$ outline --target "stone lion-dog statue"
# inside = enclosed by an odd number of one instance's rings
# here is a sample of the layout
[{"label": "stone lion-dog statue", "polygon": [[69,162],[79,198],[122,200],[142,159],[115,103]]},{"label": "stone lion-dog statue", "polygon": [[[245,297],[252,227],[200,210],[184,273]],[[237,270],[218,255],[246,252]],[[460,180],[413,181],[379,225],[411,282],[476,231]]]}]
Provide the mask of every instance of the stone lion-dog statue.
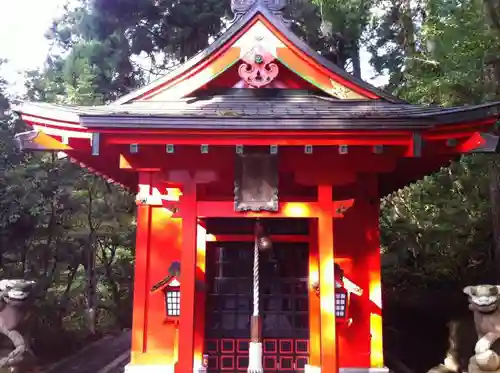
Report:
[{"label": "stone lion-dog statue", "polygon": [[33,293],[35,282],[21,279],[17,280],[9,279],[2,279],[0,282],[0,333],[9,339],[14,348],[5,356],[0,356],[0,372],[19,373],[24,373],[36,371],[34,357],[29,347],[29,341],[24,329],[25,324],[33,310],[32,307]]},{"label": "stone lion-dog statue", "polygon": [[468,286],[463,289],[463,292],[468,295],[469,303],[469,309],[473,312],[475,328],[479,339],[475,345],[475,354],[469,359],[468,373],[496,372],[500,372],[500,360],[499,351],[496,345],[494,347],[495,342],[500,339],[500,286],[492,285],[479,285],[475,286]]}]

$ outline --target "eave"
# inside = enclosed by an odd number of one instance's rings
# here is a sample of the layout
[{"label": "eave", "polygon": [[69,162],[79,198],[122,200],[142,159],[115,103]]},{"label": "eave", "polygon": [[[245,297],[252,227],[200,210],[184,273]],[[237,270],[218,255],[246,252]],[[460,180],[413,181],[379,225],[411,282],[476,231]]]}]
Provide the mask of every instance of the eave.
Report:
[{"label": "eave", "polygon": [[[319,98],[311,96],[305,97],[303,103],[291,97],[290,101],[276,100],[276,107],[272,98],[263,104],[258,101],[254,103],[251,98],[241,101],[231,97],[215,97],[219,101],[201,100],[201,104],[194,106],[187,99],[161,103],[154,106],[134,103],[120,106],[70,107],[40,103],[25,102],[13,106],[13,110],[19,113],[24,121],[32,125],[41,127],[46,133],[57,135],[57,131],[65,131],[75,137],[89,138],[91,132],[109,129],[133,129],[142,131],[157,130],[178,130],[182,131],[197,130],[268,131],[272,130],[289,131],[343,131],[350,130],[379,131],[383,130],[434,131],[442,131],[459,126],[473,126],[485,122],[491,124],[500,116],[500,101],[479,105],[448,108],[385,103],[370,101],[349,102]],[[233,108],[231,112],[224,111],[226,107]]]},{"label": "eave", "polygon": [[[478,132],[487,132],[499,115],[500,102],[453,108],[423,107],[411,105],[369,102],[379,108],[390,105],[390,109],[379,111],[377,115],[367,116],[370,110],[358,110],[355,102],[326,100],[322,112],[331,104],[336,108],[331,115],[289,116],[268,115],[237,117],[232,116],[174,115],[138,115],[133,111],[156,112],[149,107],[130,104],[117,107],[104,106],[96,107],[69,107],[40,103],[21,103],[13,106],[13,110],[21,114],[22,118],[36,130],[50,136],[40,136],[42,147],[64,151],[76,162],[93,172],[99,173],[110,181],[134,190],[136,185],[133,179],[137,174],[118,169],[117,149],[127,148],[131,144],[161,144],[227,146],[243,145],[316,146],[381,146],[396,147],[400,151],[402,171],[383,179],[389,184],[380,187],[383,195],[442,167],[459,154],[493,148],[487,137],[479,146],[476,142]],[[93,149],[92,140],[99,133],[102,155],[92,156]],[[440,144],[445,152],[436,157],[429,151],[435,144]],[[415,151],[414,142],[420,136],[424,144],[425,152]],[[345,118],[347,107],[359,115]],[[448,140],[454,140],[455,144],[446,149]],[[62,143],[53,146],[50,137]],[[300,105],[294,104],[293,110],[298,111]],[[177,102],[172,102],[173,107],[177,107]]]}]

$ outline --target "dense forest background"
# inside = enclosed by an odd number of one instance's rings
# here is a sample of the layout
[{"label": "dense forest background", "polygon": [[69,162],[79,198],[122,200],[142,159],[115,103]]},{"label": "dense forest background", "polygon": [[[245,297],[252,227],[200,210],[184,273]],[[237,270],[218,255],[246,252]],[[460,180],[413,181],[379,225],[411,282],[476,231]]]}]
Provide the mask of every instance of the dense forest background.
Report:
[{"label": "dense forest background", "polygon": [[[12,143],[13,133],[23,131],[23,125],[11,115],[5,81],[0,80],[0,242],[0,277],[26,277],[38,279],[40,288],[39,311],[34,335],[36,353],[48,359],[69,353],[99,335],[130,326],[135,224],[133,197],[54,154],[19,154]],[[467,156],[436,173],[381,200],[384,297],[386,317],[387,350],[391,352],[392,340],[413,349],[432,335],[433,329],[445,330],[446,321],[467,312],[461,289],[465,284],[500,281],[500,189],[499,160],[496,155]],[[289,9],[294,31],[330,60],[357,76],[361,75],[360,48],[367,49],[376,72],[388,76],[387,91],[419,104],[462,105],[500,99],[500,0],[305,0],[292,2]],[[46,36],[54,45],[43,70],[26,72],[27,98],[49,102],[90,105],[106,103],[142,85],[193,55],[220,34],[231,15],[228,0],[79,0],[66,7],[64,17],[56,20]],[[407,365],[419,371],[418,360],[401,350],[395,351]],[[420,323],[409,322],[420,317],[428,321]],[[444,351],[440,350],[435,358],[439,362]],[[419,325],[413,331],[408,324]]]}]

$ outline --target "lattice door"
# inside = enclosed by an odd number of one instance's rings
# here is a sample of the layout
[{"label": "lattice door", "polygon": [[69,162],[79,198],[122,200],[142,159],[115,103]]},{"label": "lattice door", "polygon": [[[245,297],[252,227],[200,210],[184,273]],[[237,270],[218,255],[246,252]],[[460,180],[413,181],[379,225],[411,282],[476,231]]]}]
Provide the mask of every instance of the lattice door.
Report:
[{"label": "lattice door", "polygon": [[[307,280],[308,247],[304,244],[274,244],[271,256],[262,255],[261,260],[261,311],[263,327],[264,368],[266,373],[285,372],[303,372],[308,360],[309,350],[309,324]],[[222,247],[208,246],[207,251],[207,282],[208,286],[206,316],[205,353],[209,355],[209,373],[236,372],[246,372],[248,365],[248,345],[252,304],[252,268],[253,248],[251,243],[223,243]]]}]

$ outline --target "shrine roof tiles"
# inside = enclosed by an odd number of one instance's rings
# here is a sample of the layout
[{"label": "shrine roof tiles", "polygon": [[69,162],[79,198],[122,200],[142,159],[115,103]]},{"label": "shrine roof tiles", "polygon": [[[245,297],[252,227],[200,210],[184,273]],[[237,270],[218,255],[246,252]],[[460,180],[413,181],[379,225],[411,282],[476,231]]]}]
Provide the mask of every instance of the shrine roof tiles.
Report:
[{"label": "shrine roof tiles", "polygon": [[[364,128],[368,129],[385,128],[431,128],[438,125],[476,121],[500,115],[500,102],[479,105],[448,108],[433,106],[420,106],[403,103],[390,103],[385,101],[365,100],[338,100],[317,95],[293,95],[277,97],[239,96],[229,95],[179,99],[170,101],[154,102],[135,102],[131,104],[86,107],[72,106],[59,106],[42,103],[25,103],[17,110],[26,114],[79,123],[85,127],[138,127],[222,129],[226,128],[265,129],[285,128],[290,129],[335,129]],[[58,113],[57,119],[49,113]]]}]

